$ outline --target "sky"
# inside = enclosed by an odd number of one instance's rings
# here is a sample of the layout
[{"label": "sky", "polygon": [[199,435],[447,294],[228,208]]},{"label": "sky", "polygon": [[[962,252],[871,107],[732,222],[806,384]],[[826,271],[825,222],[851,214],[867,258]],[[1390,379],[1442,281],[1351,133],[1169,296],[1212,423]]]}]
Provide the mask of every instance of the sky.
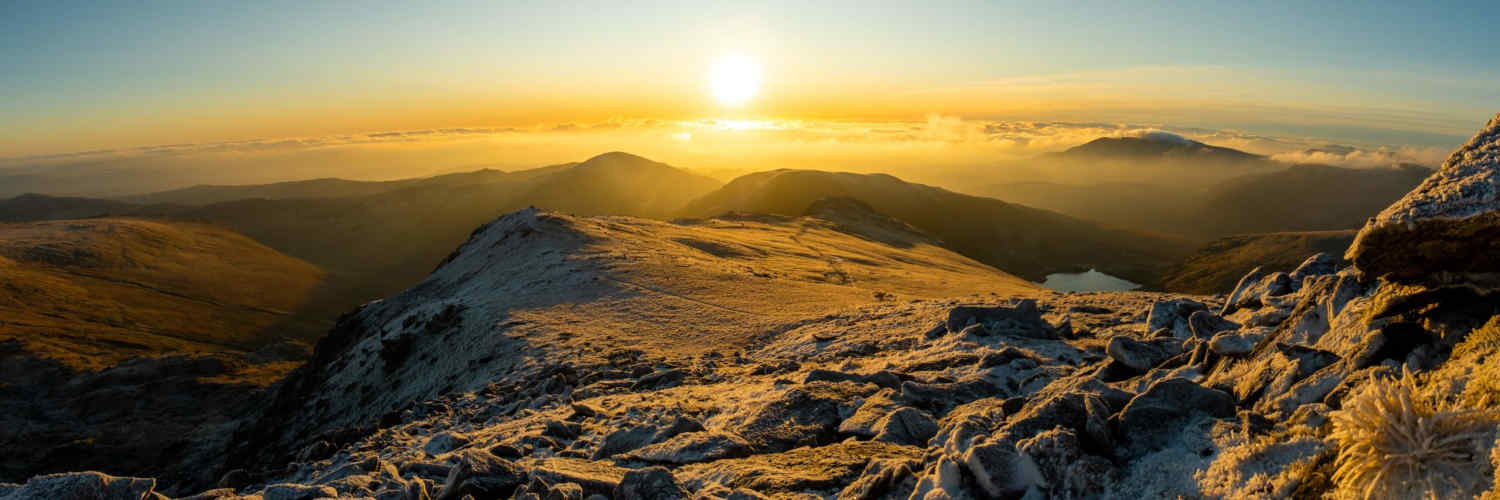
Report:
[{"label": "sky", "polygon": [[[933,139],[935,129],[977,130],[997,124],[1068,124],[1120,129],[1150,128],[1283,141],[1282,155],[1311,144],[1347,144],[1376,151],[1444,151],[1457,145],[1500,109],[1500,6],[1493,2],[1062,2],[546,2],[166,2],[0,1],[0,157],[5,167],[77,153],[139,151],[164,145],[291,144],[327,147],[382,133],[474,129],[511,134],[443,164],[537,162],[617,149],[638,149],[672,159],[728,166],[735,154],[714,155],[709,149],[731,143],[817,159],[829,136],[781,133],[782,143],[768,143],[766,130],[819,129],[861,147],[878,140],[852,136],[901,129],[950,145],[950,136]],[[728,55],[756,61],[761,84],[743,104],[715,101],[709,69]],[[1005,151],[979,148],[962,161]],[[1085,137],[1044,142],[1055,149]]]}]

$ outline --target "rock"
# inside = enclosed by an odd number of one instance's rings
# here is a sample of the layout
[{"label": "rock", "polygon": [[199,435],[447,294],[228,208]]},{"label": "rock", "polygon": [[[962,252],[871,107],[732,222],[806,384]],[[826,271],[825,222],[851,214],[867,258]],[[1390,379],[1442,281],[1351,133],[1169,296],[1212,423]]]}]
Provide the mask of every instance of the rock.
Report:
[{"label": "rock", "polygon": [[978,376],[972,376],[958,382],[942,383],[926,383],[907,381],[902,384],[900,398],[906,404],[929,410],[937,414],[945,413],[954,406],[983,398],[1009,396],[1011,391],[1002,389],[986,378]]},{"label": "rock", "polygon": [[1214,336],[1208,342],[1208,349],[1214,353],[1225,356],[1242,356],[1250,353],[1258,342],[1263,338],[1263,334],[1252,332],[1223,332]]},{"label": "rock", "polygon": [[1181,344],[1171,339],[1154,339],[1150,341],[1138,341],[1125,336],[1118,336],[1111,339],[1107,346],[1106,351],[1109,357],[1115,361],[1137,372],[1147,371],[1180,352]]},{"label": "rock", "polygon": [[738,435],[721,432],[704,431],[679,434],[663,442],[647,446],[631,452],[628,456],[634,459],[658,463],[683,464],[713,461],[728,458],[736,458],[749,455],[750,444]]},{"label": "rock", "polygon": [[1189,325],[1194,337],[1201,339],[1208,339],[1220,332],[1237,329],[1241,326],[1234,322],[1224,319],[1218,315],[1208,311],[1198,311],[1193,313],[1189,318]]},{"label": "rock", "polygon": [[873,439],[877,441],[918,446],[923,446],[938,432],[937,424],[929,417],[921,411],[908,407],[896,410],[886,415],[876,426],[880,431]]},{"label": "rock", "polygon": [[99,472],[74,472],[37,476],[29,479],[25,484],[7,491],[0,485],[0,498],[7,500],[54,500],[69,499],[88,500],[127,499],[131,500],[163,498],[154,491],[156,484],[154,479],[110,476]]},{"label": "rock", "polygon": [[1073,431],[1061,428],[1055,428],[1017,442],[1017,449],[1032,459],[1044,479],[1047,498],[1089,498],[1100,497],[1109,484],[1109,474],[1113,467],[1108,461],[1085,453],[1077,436]]},{"label": "rock", "polygon": [[581,486],[586,494],[612,495],[629,469],[615,466],[607,462],[598,462],[572,458],[553,457],[539,461],[532,470],[532,478],[539,478],[550,484],[575,483]]},{"label": "rock", "polygon": [[1204,387],[1184,379],[1166,379],[1153,384],[1144,392],[1134,398],[1119,414],[1118,435],[1129,442],[1134,453],[1157,448],[1170,441],[1175,430],[1172,423],[1196,415],[1224,418],[1236,416],[1235,400],[1229,393]]},{"label": "rock", "polygon": [[655,372],[644,376],[640,378],[632,385],[631,390],[637,391],[656,390],[672,387],[679,385],[686,379],[687,374],[685,371],[677,369],[668,369]]},{"label": "rock", "polygon": [[478,498],[506,498],[525,482],[527,476],[524,471],[511,462],[495,456],[486,451],[476,450],[466,450],[461,452],[445,480],[439,500],[455,500],[469,494]]},{"label": "rock", "polygon": [[265,500],[313,500],[339,497],[338,492],[330,486],[314,486],[298,484],[276,484],[267,487],[257,493]]},{"label": "rock", "polygon": [[1285,272],[1265,273],[1258,267],[1243,277],[1229,296],[1219,315],[1226,316],[1240,309],[1254,309],[1259,308],[1264,304],[1268,297],[1276,297],[1290,293],[1294,289],[1292,280]]},{"label": "rock", "polygon": [[435,456],[443,454],[468,444],[470,441],[467,437],[449,432],[445,431],[434,434],[422,448],[428,455]]},{"label": "rock", "polygon": [[839,435],[854,436],[864,438],[872,438],[881,431],[876,426],[890,413],[904,406],[893,398],[896,394],[894,390],[885,389],[865,400],[853,415],[843,420],[838,427]]},{"label": "rock", "polygon": [[910,461],[895,459],[872,459],[865,467],[856,480],[839,492],[837,500],[872,500],[894,496],[906,497],[900,494],[909,491],[913,485],[902,488],[903,484],[914,478],[916,469],[921,464]]},{"label": "rock", "polygon": [[1033,489],[1039,489],[1045,485],[1045,481],[1034,461],[1027,455],[1018,451],[1013,443],[1003,440],[989,439],[970,448],[962,457],[960,461],[982,491],[990,498],[1017,498]]},{"label": "rock", "polygon": [[1327,405],[1322,403],[1311,403],[1299,407],[1294,411],[1289,419],[1289,423],[1295,425],[1304,425],[1311,428],[1316,429],[1320,428],[1330,420],[1330,413],[1331,411]]},{"label": "rock", "polygon": [[864,385],[841,383],[816,382],[771,393],[727,416],[723,428],[733,429],[750,443],[752,450],[761,452],[785,450],[796,446],[832,442],[837,436],[837,428],[841,421],[840,406],[855,397],[861,397],[869,394]]},{"label": "rock", "polygon": [[1186,338],[1192,335],[1192,331],[1188,319],[1194,312],[1207,310],[1207,306],[1195,300],[1179,298],[1156,302],[1151,306],[1147,319],[1147,331],[1152,332],[1165,329],[1171,332],[1175,338]]},{"label": "rock", "polygon": [[1373,276],[1387,275],[1393,279],[1407,281],[1430,277],[1436,273],[1479,274],[1500,272],[1500,115],[1496,115],[1472,138],[1452,154],[1437,171],[1416,188],[1372,219],[1361,230],[1345,256],[1360,270]]},{"label": "rock", "polygon": [[249,485],[251,480],[249,473],[243,469],[235,469],[225,473],[217,483],[217,487],[222,488],[239,489]]},{"label": "rock", "polygon": [[674,436],[687,432],[694,432],[703,430],[702,425],[695,420],[686,417],[676,416],[671,424],[663,427],[659,427],[652,425],[640,425],[617,430],[607,435],[592,455],[593,459],[597,460],[638,449],[644,446],[665,441]]},{"label": "rock", "polygon": [[937,434],[929,441],[930,445],[946,453],[957,456],[961,450],[968,449],[975,440],[989,435],[1003,423],[1007,414],[1004,408],[1006,401],[996,398],[989,398],[976,401],[956,407],[940,420]]},{"label": "rock", "polygon": [[1035,300],[1031,299],[1016,300],[1009,306],[984,307],[972,306],[960,306],[951,310],[945,322],[946,329],[950,334],[959,333],[971,325],[982,325],[981,336],[990,335],[1009,335],[1025,337],[1050,339],[1058,337],[1052,326],[1044,320]]},{"label": "rock", "polygon": [[617,500],[676,500],[688,498],[688,493],[676,479],[672,473],[663,467],[650,467],[643,469],[630,471],[625,474],[615,489],[613,498]]},{"label": "rock", "polygon": [[551,487],[543,498],[545,500],[584,500],[584,494],[582,486],[575,483],[563,483]]},{"label": "rock", "polygon": [[1326,253],[1320,252],[1306,259],[1291,273],[1290,278],[1294,286],[1300,288],[1306,279],[1311,277],[1335,274],[1337,271],[1338,262],[1337,258]]}]

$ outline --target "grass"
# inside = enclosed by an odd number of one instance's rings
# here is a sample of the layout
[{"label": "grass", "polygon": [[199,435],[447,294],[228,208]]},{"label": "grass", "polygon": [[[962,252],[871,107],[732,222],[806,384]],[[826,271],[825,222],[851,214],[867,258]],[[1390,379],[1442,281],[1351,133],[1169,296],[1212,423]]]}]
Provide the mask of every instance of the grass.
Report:
[{"label": "grass", "polygon": [[1408,372],[1399,380],[1371,380],[1346,400],[1342,409],[1332,414],[1333,429],[1330,435],[1339,445],[1334,481],[1338,498],[1448,498],[1471,497],[1490,487],[1490,465],[1487,451],[1495,439],[1496,413],[1488,409],[1470,409],[1424,396],[1417,385],[1417,379]]}]

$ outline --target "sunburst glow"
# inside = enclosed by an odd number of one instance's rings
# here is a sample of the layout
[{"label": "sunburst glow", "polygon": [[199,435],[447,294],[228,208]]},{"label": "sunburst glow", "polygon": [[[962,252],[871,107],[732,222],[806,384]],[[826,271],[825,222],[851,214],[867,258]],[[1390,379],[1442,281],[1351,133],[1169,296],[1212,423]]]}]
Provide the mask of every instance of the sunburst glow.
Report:
[{"label": "sunburst glow", "polygon": [[711,65],[708,76],[711,93],[718,102],[727,106],[742,106],[757,94],[761,83],[762,73],[762,66],[752,58],[742,55],[727,55],[719,58]]}]

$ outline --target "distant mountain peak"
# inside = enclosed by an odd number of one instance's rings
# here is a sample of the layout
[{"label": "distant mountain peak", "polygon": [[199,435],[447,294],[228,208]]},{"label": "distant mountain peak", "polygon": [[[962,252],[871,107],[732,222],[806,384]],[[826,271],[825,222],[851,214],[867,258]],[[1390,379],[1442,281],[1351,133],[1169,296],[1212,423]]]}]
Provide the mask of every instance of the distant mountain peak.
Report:
[{"label": "distant mountain peak", "polygon": [[1124,160],[1150,160],[1166,158],[1193,159],[1226,162],[1248,162],[1265,160],[1265,157],[1234,149],[1210,145],[1165,131],[1148,131],[1135,136],[1113,137],[1101,137],[1051,156],[1063,158],[1117,159]]}]

